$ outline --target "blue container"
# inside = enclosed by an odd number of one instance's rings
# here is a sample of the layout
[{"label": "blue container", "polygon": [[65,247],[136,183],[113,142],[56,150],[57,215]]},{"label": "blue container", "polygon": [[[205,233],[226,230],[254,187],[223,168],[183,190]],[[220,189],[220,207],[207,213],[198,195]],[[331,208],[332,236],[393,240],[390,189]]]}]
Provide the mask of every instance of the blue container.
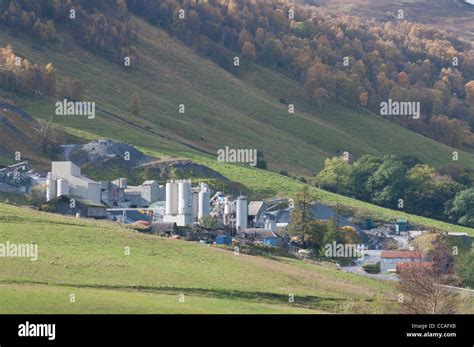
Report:
[{"label": "blue container", "polygon": [[263,243],[264,245],[273,246],[278,246],[278,238],[272,237],[267,237],[269,238],[265,238],[263,239]]},{"label": "blue container", "polygon": [[226,236],[220,235],[216,237],[216,244],[220,244],[231,245],[232,243],[232,237],[230,236]]}]

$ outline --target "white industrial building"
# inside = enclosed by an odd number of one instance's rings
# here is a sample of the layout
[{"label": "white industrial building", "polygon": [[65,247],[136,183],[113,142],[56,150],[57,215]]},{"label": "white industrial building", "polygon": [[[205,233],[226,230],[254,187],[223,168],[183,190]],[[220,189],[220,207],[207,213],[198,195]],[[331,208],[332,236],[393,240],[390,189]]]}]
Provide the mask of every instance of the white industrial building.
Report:
[{"label": "white industrial building", "polygon": [[148,180],[137,186],[130,186],[128,185],[124,191],[125,201],[129,203],[132,206],[142,207],[146,206],[147,207],[153,203],[159,201],[164,201],[164,186],[159,184],[154,180]]},{"label": "white industrial building", "polygon": [[241,230],[242,229],[246,229],[248,226],[249,209],[246,196],[238,196],[237,199],[233,199],[229,196],[221,192],[217,192],[211,200],[213,207],[211,215],[215,217],[227,227],[231,229]]},{"label": "white industrial building", "polygon": [[105,181],[102,182],[102,199],[107,205],[115,207],[147,207],[156,202],[165,200],[164,187],[163,185],[159,185],[157,181],[153,180],[148,180],[137,186],[128,185],[127,178],[120,178],[111,182]]},{"label": "white industrial building", "polygon": [[101,203],[101,183],[92,180],[81,175],[81,169],[76,165],[70,161],[65,161],[61,162],[52,162],[52,171],[48,173],[46,183],[47,183],[46,194],[47,201],[62,196],[74,196],[79,198],[86,199],[99,204]]},{"label": "white industrial building", "polygon": [[175,223],[179,226],[186,226],[198,222],[203,218],[209,216],[210,206],[210,189],[206,183],[201,183],[196,187],[192,187],[191,180],[172,180],[166,183],[166,201],[165,214],[163,218],[163,222],[168,223]]},{"label": "white industrial building", "polygon": [[164,186],[160,186],[155,180],[148,180],[138,186],[129,186],[126,178],[120,178],[111,182],[105,181],[97,182],[81,175],[81,168],[69,161],[52,162],[52,171],[48,173],[46,181],[47,186],[46,197],[48,201],[60,196],[72,196],[79,198],[86,199],[99,204],[103,201],[107,205],[115,207],[147,207],[155,202],[164,200]]}]

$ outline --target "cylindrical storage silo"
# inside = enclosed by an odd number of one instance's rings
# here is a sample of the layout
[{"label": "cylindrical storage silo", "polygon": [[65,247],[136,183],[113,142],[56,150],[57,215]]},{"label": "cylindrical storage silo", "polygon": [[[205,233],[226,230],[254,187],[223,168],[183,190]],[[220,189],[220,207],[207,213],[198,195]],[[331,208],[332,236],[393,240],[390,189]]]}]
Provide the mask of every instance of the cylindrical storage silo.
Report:
[{"label": "cylindrical storage silo", "polygon": [[199,202],[199,192],[195,190],[193,190],[192,193],[191,201],[192,217],[192,221],[195,222],[196,222],[198,218]]},{"label": "cylindrical storage silo", "polygon": [[69,194],[69,188],[68,181],[65,179],[58,179],[57,182],[57,195],[58,197],[63,196],[68,196]]},{"label": "cylindrical storage silo", "polygon": [[165,214],[170,215],[171,215],[171,210],[172,210],[171,206],[172,202],[172,190],[171,186],[172,184],[171,182],[167,182],[166,185],[166,197]]},{"label": "cylindrical storage silo", "polygon": [[166,183],[166,207],[165,211],[167,215],[176,215],[178,212],[178,186],[176,182],[172,180],[170,182]]},{"label": "cylindrical storage silo", "polygon": [[178,183],[174,181],[171,181],[171,214],[175,215],[178,214],[178,202],[179,196],[178,187]]},{"label": "cylindrical storage silo", "polygon": [[201,183],[200,187],[199,198],[198,218],[199,220],[205,217],[209,216],[210,206],[210,191],[208,185],[205,183]]},{"label": "cylindrical storage silo", "polygon": [[236,201],[236,226],[237,230],[244,229],[248,228],[247,227],[248,213],[247,198],[243,196],[239,196]]},{"label": "cylindrical storage silo", "polygon": [[49,201],[57,196],[56,193],[56,181],[53,177],[51,172],[48,172],[47,176],[46,185],[46,197],[47,201]]},{"label": "cylindrical storage silo", "polygon": [[191,190],[191,185],[190,181],[186,180],[183,180],[178,183],[179,200],[178,205],[178,213],[181,214],[191,214],[190,198]]}]

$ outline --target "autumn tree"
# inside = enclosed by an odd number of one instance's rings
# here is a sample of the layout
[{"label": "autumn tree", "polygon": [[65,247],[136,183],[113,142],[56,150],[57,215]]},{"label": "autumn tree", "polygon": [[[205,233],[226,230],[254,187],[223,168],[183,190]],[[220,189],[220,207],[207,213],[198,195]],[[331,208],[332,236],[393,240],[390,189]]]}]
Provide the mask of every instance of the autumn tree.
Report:
[{"label": "autumn tree", "polygon": [[41,119],[33,124],[32,129],[38,138],[40,142],[42,150],[44,154],[48,153],[48,146],[50,149],[51,157],[52,159],[57,155],[59,147],[64,141],[64,132],[61,126],[54,123],[50,120],[45,120]]},{"label": "autumn tree", "polygon": [[314,91],[312,94],[311,92],[316,90],[327,78],[328,71],[328,67],[321,63],[316,63],[308,68],[306,75],[306,81],[304,87],[310,91],[310,100],[314,97]]},{"label": "autumn tree", "polygon": [[61,149],[61,145],[64,144],[65,140],[65,130],[63,126],[59,124],[53,123],[51,122],[50,128],[49,133],[50,131],[50,137],[49,141],[50,145],[51,158],[52,160],[60,153]]},{"label": "autumn tree", "polygon": [[62,90],[61,92],[63,97],[70,100],[75,101],[79,101],[83,98],[84,94],[84,88],[83,83],[79,80],[73,78],[67,77],[66,77],[63,82]]},{"label": "autumn tree", "polygon": [[402,310],[407,313],[424,314],[450,314],[455,313],[458,305],[457,295],[444,287],[442,276],[436,272],[427,264],[422,264],[413,262],[403,268],[400,273],[400,282],[399,286],[401,291],[404,296],[404,300],[402,306]]},{"label": "autumn tree", "polygon": [[471,107],[474,107],[474,80],[473,80],[471,81],[470,81],[465,85],[466,101]]},{"label": "autumn tree", "polygon": [[[433,248],[426,255],[421,252],[411,262],[404,264],[398,269],[400,281],[399,287],[403,296],[402,307],[402,311],[407,313],[424,314],[449,314],[456,313],[460,305],[459,299],[459,295],[444,286],[450,281],[452,274],[450,266],[453,262],[452,257],[448,250],[447,244],[439,235]],[[420,260],[420,258],[427,257],[432,258],[430,262]]]},{"label": "autumn tree", "polygon": [[314,94],[314,98],[318,103],[319,109],[321,112],[321,107],[322,103],[327,101],[329,99],[329,95],[326,89],[322,87],[318,87],[315,91]]},{"label": "autumn tree", "polygon": [[242,48],[241,52],[242,58],[243,58],[245,63],[250,62],[255,62],[256,58],[255,48],[253,44],[250,42],[245,42]]},{"label": "autumn tree", "polygon": [[408,88],[410,84],[409,78],[406,72],[403,71],[399,73],[398,76],[400,86],[404,88]]},{"label": "autumn tree", "polygon": [[46,86],[45,91],[48,96],[54,96],[56,92],[56,78],[55,69],[52,63],[50,63],[45,66],[45,82]]}]

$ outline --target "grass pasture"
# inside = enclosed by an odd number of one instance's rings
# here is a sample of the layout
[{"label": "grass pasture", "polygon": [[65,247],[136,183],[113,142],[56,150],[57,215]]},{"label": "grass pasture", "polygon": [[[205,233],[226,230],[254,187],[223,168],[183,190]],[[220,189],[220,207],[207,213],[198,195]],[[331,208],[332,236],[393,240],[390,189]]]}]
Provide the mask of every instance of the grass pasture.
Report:
[{"label": "grass pasture", "polygon": [[[235,255],[231,252],[210,246],[140,234],[122,229],[110,222],[99,222],[52,215],[0,204],[0,243],[37,243],[40,257],[34,262],[26,258],[0,258],[0,313],[82,313],[92,309],[97,313],[283,313],[317,313],[352,312],[383,313],[394,306],[396,295],[392,284],[337,271],[333,265],[319,265],[283,258],[272,259],[245,255]],[[290,305],[287,300],[290,294],[294,295],[295,303]],[[70,293],[75,293],[76,303],[69,302]],[[125,255],[125,247],[129,247],[131,255]],[[184,294],[184,303],[179,301],[180,294]]]}]

